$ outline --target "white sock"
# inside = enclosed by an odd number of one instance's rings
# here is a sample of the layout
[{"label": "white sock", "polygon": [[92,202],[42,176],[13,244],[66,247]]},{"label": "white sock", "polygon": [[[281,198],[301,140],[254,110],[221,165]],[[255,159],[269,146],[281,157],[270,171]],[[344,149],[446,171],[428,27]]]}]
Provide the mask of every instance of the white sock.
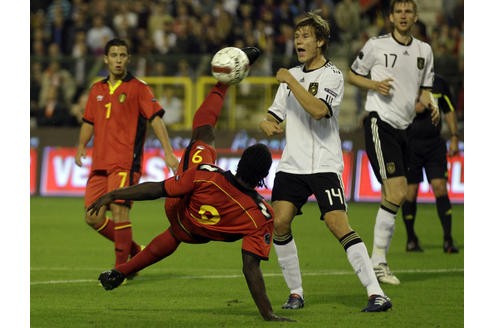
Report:
[{"label": "white sock", "polygon": [[374,235],[373,248],[371,260],[374,267],[380,263],[387,263],[386,258],[386,254],[389,248],[395,228],[395,215],[381,208],[379,208],[376,218],[376,221],[374,229]]},{"label": "white sock", "polygon": [[362,284],[366,288],[368,297],[372,295],[379,295],[384,296],[384,293],[380,286],[373,269],[372,264],[370,259],[364,242],[360,242],[351,246],[347,248],[346,252],[348,260]]},{"label": "white sock", "polygon": [[289,289],[291,294],[295,293],[303,297],[302,279],[300,269],[299,262],[296,245],[293,238],[289,243],[283,245],[279,245],[274,243],[274,247],[277,254],[278,260],[279,265],[282,271],[284,278]]}]

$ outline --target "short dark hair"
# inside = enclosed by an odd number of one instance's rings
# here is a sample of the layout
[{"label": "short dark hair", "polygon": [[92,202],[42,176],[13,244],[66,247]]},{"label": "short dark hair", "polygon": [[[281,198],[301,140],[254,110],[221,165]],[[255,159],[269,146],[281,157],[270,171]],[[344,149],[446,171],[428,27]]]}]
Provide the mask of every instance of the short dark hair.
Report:
[{"label": "short dark hair", "polygon": [[245,149],[238,164],[237,169],[236,176],[253,188],[257,186],[260,187],[266,186],[263,179],[268,175],[272,162],[271,154],[267,146],[260,143],[258,143]]},{"label": "short dark hair", "polygon": [[395,5],[399,3],[412,3],[413,5],[413,9],[416,14],[417,12],[417,5],[415,1],[413,0],[393,0],[391,1],[390,10],[391,15],[394,11]]},{"label": "short dark hair", "polygon": [[314,12],[307,12],[303,17],[303,18],[298,21],[295,27],[295,31],[296,30],[304,26],[310,26],[314,28],[315,34],[317,40],[323,40],[324,44],[322,47],[322,52],[324,53],[328,47],[328,43],[330,36],[330,28],[329,23],[318,14]]},{"label": "short dark hair", "polygon": [[122,46],[126,47],[127,52],[129,52],[129,47],[126,41],[122,39],[119,39],[115,38],[110,40],[106,43],[104,50],[104,54],[107,55],[108,55],[109,51],[112,46]]}]

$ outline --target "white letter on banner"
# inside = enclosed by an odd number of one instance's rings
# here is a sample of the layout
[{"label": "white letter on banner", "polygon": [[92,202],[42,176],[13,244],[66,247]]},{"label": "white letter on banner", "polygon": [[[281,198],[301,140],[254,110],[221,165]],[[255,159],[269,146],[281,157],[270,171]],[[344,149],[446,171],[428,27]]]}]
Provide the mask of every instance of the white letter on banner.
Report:
[{"label": "white letter on banner", "polygon": [[53,159],[53,163],[55,179],[57,187],[58,186],[66,186],[68,183],[72,167],[74,162],[74,158],[69,156],[64,159],[64,158],[60,156],[55,156]]},{"label": "white letter on banner", "polygon": [[[76,188],[78,188],[85,187],[89,176],[89,167],[91,166],[84,165],[80,167],[74,164],[73,167],[72,182],[72,186]],[[71,161],[74,162],[74,158],[71,158]]]},{"label": "white letter on banner", "polygon": [[164,159],[158,156],[150,157],[146,163],[144,171],[143,177],[140,182],[152,181],[156,182],[158,181],[162,181],[166,179],[164,170],[166,165]]},{"label": "white letter on banner", "polygon": [[368,160],[368,168],[370,179],[370,184],[373,192],[381,192],[381,185],[380,183],[375,176],[375,175],[370,162]]}]

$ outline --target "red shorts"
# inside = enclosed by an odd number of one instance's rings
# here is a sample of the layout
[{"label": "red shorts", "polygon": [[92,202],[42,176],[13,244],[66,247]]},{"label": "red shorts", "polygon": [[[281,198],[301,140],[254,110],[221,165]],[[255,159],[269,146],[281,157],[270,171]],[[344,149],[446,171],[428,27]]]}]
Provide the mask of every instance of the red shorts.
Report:
[{"label": "red shorts", "polygon": [[[119,188],[137,184],[141,176],[141,173],[117,169],[112,171],[98,170],[91,171],[90,175],[87,182],[85,196],[85,206],[86,208],[106,193]],[[132,203],[131,201],[125,201],[122,200],[114,202],[131,207]]]}]

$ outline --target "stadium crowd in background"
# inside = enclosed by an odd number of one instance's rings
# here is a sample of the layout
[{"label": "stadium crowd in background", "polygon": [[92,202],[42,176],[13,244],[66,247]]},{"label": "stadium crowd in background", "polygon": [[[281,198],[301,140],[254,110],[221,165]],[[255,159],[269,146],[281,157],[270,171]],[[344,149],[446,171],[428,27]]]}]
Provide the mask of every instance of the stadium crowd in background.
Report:
[{"label": "stadium crowd in background", "polygon": [[[123,38],[130,44],[134,59],[129,68],[139,76],[155,76],[155,65],[167,58],[165,75],[175,76],[179,59],[183,59],[187,74],[193,79],[201,75],[209,75],[209,60],[212,53],[224,46],[258,46],[265,54],[252,69],[251,76],[273,76],[279,67],[290,67],[297,62],[293,51],[292,28],[295,19],[310,10],[321,9],[321,15],[331,24],[332,54],[350,61],[368,38],[390,30],[388,19],[389,1],[327,0],[304,1],[296,0],[245,1],[231,0],[138,0],[41,0],[31,3],[30,11],[31,31],[30,35],[31,67],[31,108],[32,126],[36,126],[38,113],[44,110],[39,88],[39,71],[47,70],[51,62],[58,61],[61,67],[69,72],[75,82],[76,88],[71,100],[63,99],[63,105],[69,116],[71,105],[96,77],[106,75],[104,68],[98,58],[106,41],[113,37]],[[450,82],[458,116],[462,126],[463,116],[463,0],[435,0],[439,5],[435,20],[426,25],[435,57],[435,70]],[[77,125],[77,119],[69,119],[66,125]]]}]

